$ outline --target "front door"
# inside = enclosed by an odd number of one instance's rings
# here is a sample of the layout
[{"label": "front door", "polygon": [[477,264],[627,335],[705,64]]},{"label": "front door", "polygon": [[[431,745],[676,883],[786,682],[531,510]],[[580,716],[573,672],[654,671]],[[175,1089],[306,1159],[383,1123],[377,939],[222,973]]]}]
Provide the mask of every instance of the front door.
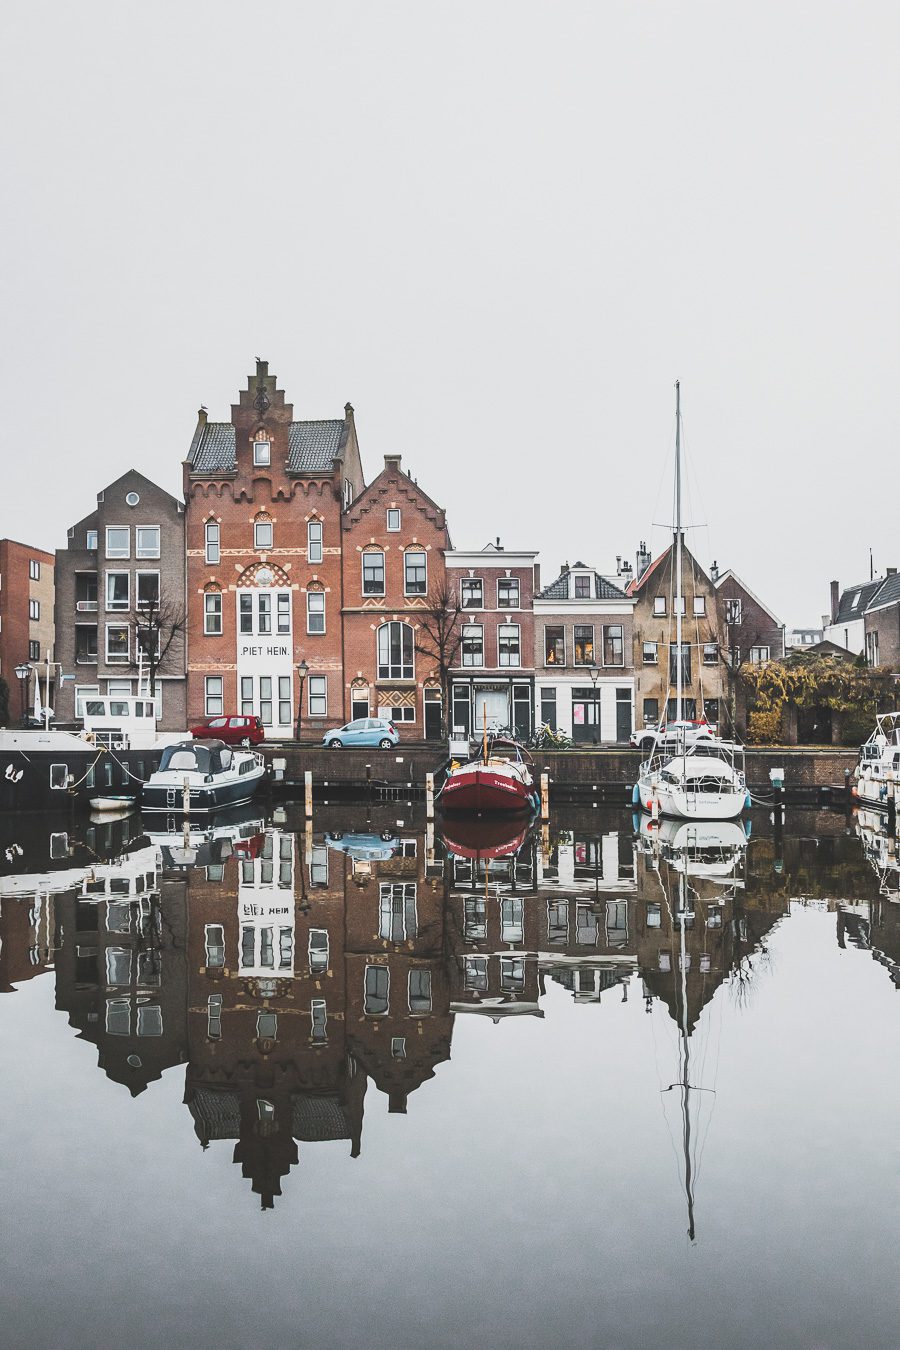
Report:
[{"label": "front door", "polygon": [[599,691],[595,694],[593,692],[581,694],[576,691],[573,695],[572,709],[573,727],[573,741],[577,744],[597,744],[600,740],[600,719],[601,703]]},{"label": "front door", "polygon": [[616,739],[618,743],[627,743],[633,729],[632,720],[632,712],[631,691],[626,688],[617,688],[616,693]]},{"label": "front door", "polygon": [[435,740],[441,737],[441,717],[442,707],[441,696],[438,690],[427,689],[423,692],[425,697],[424,706],[424,733],[426,740]]}]

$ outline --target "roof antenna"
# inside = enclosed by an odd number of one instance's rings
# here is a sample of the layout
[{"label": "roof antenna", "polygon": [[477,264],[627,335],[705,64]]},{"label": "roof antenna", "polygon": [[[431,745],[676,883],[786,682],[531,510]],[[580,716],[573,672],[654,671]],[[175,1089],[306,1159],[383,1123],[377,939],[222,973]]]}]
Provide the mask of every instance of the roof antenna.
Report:
[{"label": "roof antenna", "polygon": [[870,581],[874,579],[873,549],[870,546]]}]

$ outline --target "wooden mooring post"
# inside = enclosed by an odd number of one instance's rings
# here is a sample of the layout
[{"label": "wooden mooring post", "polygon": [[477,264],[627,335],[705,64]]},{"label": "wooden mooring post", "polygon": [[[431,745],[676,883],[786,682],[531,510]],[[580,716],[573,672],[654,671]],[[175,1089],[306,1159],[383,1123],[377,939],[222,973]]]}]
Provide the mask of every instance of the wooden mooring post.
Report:
[{"label": "wooden mooring post", "polygon": [[305,810],[305,816],[307,820],[311,820],[313,813],[313,802],[312,773],[309,769],[304,772],[304,788]]},{"label": "wooden mooring post", "polygon": [[434,776],[433,772],[427,772],[425,778],[426,818],[427,821],[433,821],[434,817]]},{"label": "wooden mooring post", "polygon": [[549,772],[543,771],[540,777],[540,801],[541,817],[542,821],[548,821],[550,813],[549,806]]}]

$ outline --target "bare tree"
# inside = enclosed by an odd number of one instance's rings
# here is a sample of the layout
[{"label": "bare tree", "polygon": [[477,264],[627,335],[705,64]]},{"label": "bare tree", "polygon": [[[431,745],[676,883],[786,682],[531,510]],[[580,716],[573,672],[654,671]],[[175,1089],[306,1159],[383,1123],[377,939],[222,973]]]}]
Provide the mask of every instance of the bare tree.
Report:
[{"label": "bare tree", "polygon": [[424,608],[417,611],[418,625],[414,650],[435,662],[442,695],[442,735],[447,735],[449,703],[449,674],[456,661],[462,643],[461,606],[458,592],[444,575],[437,580],[429,591]]},{"label": "bare tree", "polygon": [[155,698],[157,679],[160,674],[168,673],[183,656],[187,618],[184,602],[163,592],[142,602],[132,613],[131,622],[135,637],[134,656],[130,664],[131,669],[143,669],[151,697]]}]

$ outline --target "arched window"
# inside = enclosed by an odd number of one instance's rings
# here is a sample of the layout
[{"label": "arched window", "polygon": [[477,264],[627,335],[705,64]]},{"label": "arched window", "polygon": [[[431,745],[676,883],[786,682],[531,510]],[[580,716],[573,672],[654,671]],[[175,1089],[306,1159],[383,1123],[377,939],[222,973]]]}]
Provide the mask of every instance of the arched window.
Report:
[{"label": "arched window", "polygon": [[395,621],[381,625],[377,631],[377,662],[379,679],[414,679],[414,651],[413,630],[410,625],[402,622]]}]

